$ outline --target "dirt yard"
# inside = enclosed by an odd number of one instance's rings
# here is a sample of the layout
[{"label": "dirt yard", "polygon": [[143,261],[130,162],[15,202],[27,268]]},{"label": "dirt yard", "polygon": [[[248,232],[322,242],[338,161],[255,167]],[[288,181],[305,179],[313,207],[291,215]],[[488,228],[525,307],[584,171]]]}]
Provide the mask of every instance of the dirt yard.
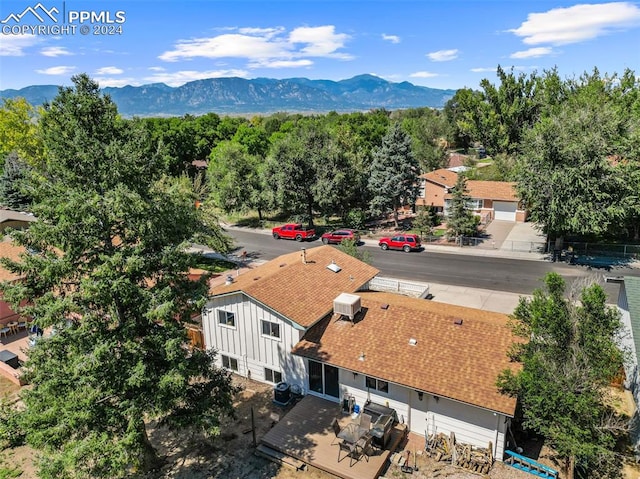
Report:
[{"label": "dirt yard", "polygon": [[[149,424],[149,434],[160,455],[165,459],[165,465],[157,472],[148,474],[147,479],[336,479],[332,476],[314,468],[303,471],[295,471],[271,462],[254,454],[251,414],[253,408],[256,442],[261,439],[274,423],[275,415],[282,417],[288,411],[273,404],[273,386],[236,377],[235,382],[242,387],[235,403],[237,419],[228,418],[223,426],[223,434],[213,440],[207,440],[195,435],[186,433],[176,434],[165,429],[156,427],[153,423]],[[489,474],[484,476],[442,463],[436,462],[420,452],[422,444],[403,444],[409,452],[418,451],[409,464],[418,468],[412,473],[403,472],[399,466],[391,464],[383,476],[388,479],[392,478],[421,479],[433,478],[462,479],[476,479],[480,477],[495,479],[530,479],[532,476],[499,463],[495,464]],[[5,467],[13,466],[22,471],[19,479],[37,479],[33,462],[35,453],[27,447],[21,447],[0,452],[0,466]]]}]

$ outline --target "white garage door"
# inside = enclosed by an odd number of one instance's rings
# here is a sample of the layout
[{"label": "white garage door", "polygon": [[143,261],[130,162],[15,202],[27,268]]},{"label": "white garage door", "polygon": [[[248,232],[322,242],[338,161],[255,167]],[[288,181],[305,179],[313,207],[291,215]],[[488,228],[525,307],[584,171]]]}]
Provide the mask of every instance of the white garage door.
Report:
[{"label": "white garage door", "polygon": [[497,220],[516,221],[516,214],[517,202],[507,202],[493,201],[494,211],[494,219]]}]

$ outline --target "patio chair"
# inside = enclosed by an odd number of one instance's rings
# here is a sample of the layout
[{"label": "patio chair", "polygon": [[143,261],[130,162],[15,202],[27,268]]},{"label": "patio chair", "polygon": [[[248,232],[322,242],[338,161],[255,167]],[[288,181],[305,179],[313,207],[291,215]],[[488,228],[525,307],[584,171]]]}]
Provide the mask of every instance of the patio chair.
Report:
[{"label": "patio chair", "polygon": [[331,426],[334,432],[335,436],[335,437],[332,441],[331,445],[333,445],[335,444],[335,440],[338,439],[338,434],[340,433],[341,429],[341,428],[337,420],[337,419],[334,418],[331,424]]},{"label": "patio chair", "polygon": [[0,329],[0,338],[3,334],[6,338],[7,337],[7,333],[11,332],[11,330],[10,328],[6,326],[2,326]]},{"label": "patio chair", "polygon": [[[353,456],[357,453],[357,444],[349,443],[345,441],[341,441],[339,444],[338,458],[338,462],[339,462],[348,456],[350,459],[350,468],[355,463],[359,461]],[[347,453],[344,457],[340,457],[343,451]]]},{"label": "patio chair", "polygon": [[370,430],[371,426],[372,417],[368,414],[362,413],[360,419],[360,426],[361,428],[366,430]]},{"label": "patio chair", "polygon": [[360,460],[364,456],[367,462],[369,461],[369,454],[371,450],[372,446],[372,441],[373,437],[371,434],[367,433],[356,442],[354,446],[356,457],[356,462]]}]

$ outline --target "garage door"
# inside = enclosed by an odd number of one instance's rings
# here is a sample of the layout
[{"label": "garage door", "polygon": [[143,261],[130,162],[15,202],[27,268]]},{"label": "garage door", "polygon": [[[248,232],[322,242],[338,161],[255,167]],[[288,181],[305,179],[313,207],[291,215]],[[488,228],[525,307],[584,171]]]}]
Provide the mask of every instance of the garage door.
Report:
[{"label": "garage door", "polygon": [[516,214],[517,202],[507,202],[493,201],[494,211],[494,219],[497,220],[516,221]]}]

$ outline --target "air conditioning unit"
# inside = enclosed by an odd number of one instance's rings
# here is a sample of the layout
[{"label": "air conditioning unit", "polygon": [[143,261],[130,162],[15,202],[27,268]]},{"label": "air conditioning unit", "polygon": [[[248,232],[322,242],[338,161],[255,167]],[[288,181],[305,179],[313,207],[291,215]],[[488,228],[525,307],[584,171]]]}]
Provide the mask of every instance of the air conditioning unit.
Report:
[{"label": "air conditioning unit", "polygon": [[355,316],[361,309],[361,300],[360,296],[346,293],[342,293],[334,299],[334,313],[342,315],[348,317],[352,322]]}]

